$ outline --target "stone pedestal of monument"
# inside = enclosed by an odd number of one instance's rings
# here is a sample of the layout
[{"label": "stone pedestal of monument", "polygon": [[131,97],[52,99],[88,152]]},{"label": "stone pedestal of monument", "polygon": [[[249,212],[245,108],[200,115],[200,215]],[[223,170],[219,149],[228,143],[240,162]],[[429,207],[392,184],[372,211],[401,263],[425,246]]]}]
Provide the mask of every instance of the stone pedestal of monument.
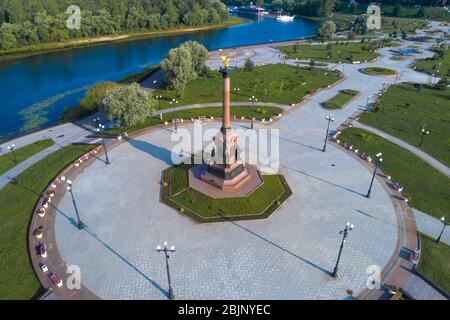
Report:
[{"label": "stone pedestal of monument", "polygon": [[[214,164],[196,166],[191,169],[190,180],[190,186],[198,191],[221,198],[241,196],[246,196],[263,183],[263,181],[256,167],[246,165],[238,159],[238,136],[231,128],[230,95],[230,78],[231,70],[225,65],[220,71],[223,77],[223,109],[222,126],[221,131],[214,137],[215,149]],[[217,190],[209,190],[213,187]]]}]

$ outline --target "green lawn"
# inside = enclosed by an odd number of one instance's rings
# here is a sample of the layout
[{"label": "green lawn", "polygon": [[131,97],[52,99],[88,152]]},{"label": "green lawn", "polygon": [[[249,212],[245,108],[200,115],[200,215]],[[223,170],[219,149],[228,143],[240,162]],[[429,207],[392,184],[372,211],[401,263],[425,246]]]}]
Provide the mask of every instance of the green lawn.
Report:
[{"label": "green lawn", "polygon": [[263,176],[264,184],[248,197],[244,198],[213,199],[195,190],[190,189],[172,198],[173,201],[184,207],[189,209],[205,218],[218,217],[223,216],[230,217],[261,213],[272,204],[274,200],[282,196],[285,192],[279,180],[278,176]]},{"label": "green lawn", "polygon": [[[271,102],[283,104],[292,104],[301,102],[304,96],[320,88],[327,87],[340,79],[339,73],[332,71],[323,70],[289,66],[289,65],[276,64],[257,67],[250,73],[240,69],[231,75],[232,101],[248,102],[250,97],[254,96],[261,102]],[[202,76],[188,84],[181,98],[177,98],[175,92],[163,88],[154,92],[155,96],[162,95],[161,108],[170,108],[169,102],[174,98],[178,99],[180,105],[185,105],[201,103],[218,102],[222,101],[223,82],[221,74],[217,71],[210,71],[207,76]],[[234,93],[233,88],[240,88],[238,94]]]},{"label": "green lawn", "polygon": [[397,56],[391,56],[390,60],[397,61],[401,61],[405,60],[405,57]]},{"label": "green lawn", "polygon": [[17,149],[14,151],[15,159],[12,153],[6,150],[3,151],[8,153],[0,156],[0,176],[14,167],[18,164],[26,160],[32,156],[49,147],[55,143],[51,140],[47,139],[45,140],[41,140],[36,142]]},{"label": "green lawn", "polygon": [[[389,6],[384,5],[381,6],[382,12],[382,23],[381,28],[384,33],[392,34],[395,30],[400,38],[402,33],[402,32],[409,33],[413,33],[416,29],[420,29],[424,28],[428,25],[425,20],[421,18],[417,18],[413,15],[409,15],[405,14],[400,17],[390,17],[385,13],[384,9]],[[360,11],[359,15],[366,12],[368,5],[363,3],[364,8]],[[344,17],[350,17],[347,11],[340,11],[346,14],[339,14],[339,16]],[[372,34],[370,31],[368,34]]]},{"label": "green lawn", "polygon": [[50,181],[64,168],[77,158],[94,147],[86,145],[69,145],[51,154],[22,173],[16,179],[17,183],[10,183],[0,191],[0,205],[2,217],[0,221],[0,267],[1,271],[0,286],[0,299],[33,299],[41,288],[40,284],[34,273],[30,261],[28,245],[28,228],[33,211],[42,191],[46,188]]},{"label": "green lawn", "polygon": [[447,245],[441,242],[438,245],[435,240],[425,235],[421,234],[420,236],[421,240],[421,257],[418,266],[418,270],[425,274],[427,276],[434,282],[448,292],[450,292],[450,246]]},{"label": "green lawn", "polygon": [[368,67],[363,69],[364,72],[370,74],[384,76],[392,76],[397,74],[398,73],[394,70],[385,68],[377,67]]},{"label": "green lawn", "polygon": [[188,177],[188,171],[193,165],[182,165],[167,169],[164,173],[164,179],[163,200],[170,205],[177,208],[184,208],[185,213],[193,213],[205,219],[210,219],[227,217],[230,218],[261,214],[273,211],[291,195],[291,191],[289,187],[282,177],[275,175],[270,175],[263,176],[264,184],[254,191],[250,196],[243,198],[213,199],[193,189],[189,188]]},{"label": "green lawn", "polygon": [[152,73],[161,67],[160,64],[158,64],[144,70],[144,71],[138,73],[134,73],[129,75],[123,79],[117,82],[120,84],[127,84],[138,83],[148,76],[148,75]]},{"label": "green lawn", "polygon": [[[368,48],[368,43],[353,43],[351,42],[347,44],[331,44],[331,50],[328,50],[326,45],[299,45],[299,51],[294,53],[294,46],[285,46],[277,47],[275,48],[286,53],[288,58],[293,59],[307,60],[308,59],[333,63],[341,61],[343,62],[356,61],[370,61],[378,57],[380,55],[375,52],[370,52]],[[331,52],[331,56],[329,55],[329,51]]]},{"label": "green lawn", "polygon": [[[402,6],[399,16],[395,19],[402,18],[411,18],[415,19],[417,18],[424,19],[441,20],[445,20],[449,21],[450,15],[445,9],[436,7],[424,7],[424,17],[419,17],[420,8],[418,8],[411,6]],[[368,5],[367,3],[360,3],[357,7],[357,11],[352,11],[352,9],[347,6],[343,6],[335,9],[342,14],[346,14],[357,15],[366,13]],[[383,4],[380,8],[382,17],[394,17],[394,6],[392,5]]]},{"label": "green lawn", "polygon": [[327,101],[322,104],[322,107],[326,109],[339,109],[346,105],[348,103],[359,94],[359,91],[347,89],[343,90],[341,90],[336,96]]},{"label": "green lawn", "polygon": [[448,166],[450,165],[450,133],[449,129],[450,113],[449,103],[450,99],[450,89],[442,90],[434,89],[427,86],[400,85],[398,86],[391,86],[387,92],[383,94],[379,103],[374,107],[375,112],[361,115],[360,122],[379,129],[385,132],[409,143],[415,146],[419,145],[421,137],[421,130],[424,127],[432,132],[425,138],[421,149],[442,162]]},{"label": "green lawn", "polygon": [[408,34],[412,33],[417,29],[421,29],[425,28],[427,24],[424,20],[416,19],[395,18],[393,17],[382,17],[382,30],[384,33],[391,34],[394,32],[397,32],[397,36],[400,38],[403,32]]},{"label": "green lawn", "polygon": [[352,144],[362,152],[366,152],[374,158],[377,153],[383,152],[383,161],[381,168],[386,174],[390,174],[393,178],[393,181],[397,182],[404,186],[404,191],[410,200],[410,204],[414,207],[428,214],[438,218],[445,216],[448,220],[450,217],[450,213],[448,209],[450,206],[450,199],[449,178],[432,167],[424,161],[408,151],[382,138],[360,129],[356,128],[345,129],[339,137],[340,140],[348,142]]},{"label": "green lawn", "polygon": [[[231,115],[234,115],[239,118],[246,117],[247,119],[254,118],[258,120],[267,119],[273,116],[276,116],[283,113],[283,109],[276,107],[261,107],[257,106],[253,107],[249,106],[231,106]],[[163,124],[165,122],[171,122],[174,117],[174,113],[170,112],[163,115],[163,119],[161,121],[160,116],[155,116],[147,119],[139,124],[129,128],[113,128],[105,130],[104,134],[108,136],[116,136],[124,132],[132,133],[145,128]],[[222,117],[222,107],[206,107],[204,108],[197,108],[177,111],[176,114],[177,119],[187,119],[194,118],[196,119],[200,116],[212,117],[217,118]]]},{"label": "green lawn", "polygon": [[431,74],[435,74],[440,77],[444,76],[445,77],[450,77],[450,51],[446,50],[442,58],[436,54],[433,58],[418,60],[415,65],[416,69],[431,75]]}]

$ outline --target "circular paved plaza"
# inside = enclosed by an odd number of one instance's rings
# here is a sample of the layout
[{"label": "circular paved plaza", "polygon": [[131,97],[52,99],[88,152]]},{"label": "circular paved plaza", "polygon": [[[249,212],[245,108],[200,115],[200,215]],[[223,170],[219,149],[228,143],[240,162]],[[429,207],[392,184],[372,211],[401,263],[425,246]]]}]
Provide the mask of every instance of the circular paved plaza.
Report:
[{"label": "circular paved plaza", "polygon": [[[87,226],[86,230],[80,232],[73,223],[76,219],[70,196],[66,194],[61,202],[56,220],[56,240],[60,252],[67,265],[77,265],[81,267],[83,284],[102,299],[167,299],[167,281],[164,257],[155,251],[156,246],[166,241],[177,248],[170,261],[173,288],[177,299],[344,299],[348,288],[358,293],[366,288],[367,268],[373,264],[384,268],[396,249],[399,228],[393,203],[381,184],[376,179],[370,200],[365,197],[372,175],[362,164],[340,149],[329,144],[326,154],[322,150],[326,126],[325,118],[329,112],[321,108],[321,103],[333,97],[342,89],[356,88],[362,93],[344,108],[333,112],[335,119],[333,130],[356,112],[364,109],[368,99],[381,90],[386,84],[394,84],[395,78],[372,77],[358,72],[361,67],[373,66],[393,68],[401,74],[399,81],[426,82],[429,77],[408,68],[413,58],[398,62],[390,60],[389,48],[380,49],[382,57],[374,62],[357,65],[346,65],[343,81],[310,97],[305,104],[268,128],[279,129],[280,145],[280,173],[284,175],[293,192],[288,201],[267,220],[208,224],[196,224],[160,202],[161,171],[171,165],[171,150],[176,143],[171,141],[172,129],[165,129],[145,134],[120,145],[110,152],[111,166],[96,160],[75,179],[74,192],[82,219]],[[342,237],[339,233],[345,226],[348,220],[356,226],[346,241],[337,280],[330,276],[336,261]],[[218,129],[219,123],[208,124]],[[432,54],[424,51],[422,57]],[[183,127],[192,130],[192,125]]]},{"label": "circular paved plaza", "polygon": [[[82,219],[88,228],[80,232],[74,224],[76,218],[70,196],[66,194],[61,202],[56,220],[56,237],[59,250],[67,265],[77,265],[81,268],[83,284],[102,299],[167,299],[167,281],[164,257],[155,251],[157,245],[167,241],[178,249],[170,258],[172,282],[176,299],[344,299],[348,288],[358,292],[363,291],[367,279],[366,268],[371,265],[385,266],[394,251],[397,240],[396,215],[391,201],[381,185],[376,181],[371,200],[365,197],[372,174],[358,162],[334,146],[329,146],[326,153],[321,152],[324,130],[314,126],[314,121],[303,116],[309,112],[307,108],[297,111],[271,126],[280,129],[280,172],[285,175],[294,195],[268,219],[259,221],[197,224],[159,202],[161,171],[171,165],[171,150],[175,143],[170,141],[172,130],[160,130],[146,134],[122,144],[110,152],[111,166],[98,160],[85,169],[74,181],[74,193]],[[338,280],[329,276],[335,264],[341,240],[340,230],[344,228],[348,220],[355,225],[346,243],[341,261]],[[316,117],[323,117],[323,112],[318,110]],[[218,128],[220,123],[208,124]]]}]

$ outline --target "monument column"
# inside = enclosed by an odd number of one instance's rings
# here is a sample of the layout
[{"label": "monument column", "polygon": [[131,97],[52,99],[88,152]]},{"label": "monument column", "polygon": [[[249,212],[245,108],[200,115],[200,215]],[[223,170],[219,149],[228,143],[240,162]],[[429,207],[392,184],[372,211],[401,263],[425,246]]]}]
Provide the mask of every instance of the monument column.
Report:
[{"label": "monument column", "polygon": [[223,111],[222,132],[225,132],[226,130],[231,129],[230,102],[230,86],[231,88],[230,81],[230,70],[227,69],[229,68],[223,68],[219,71],[222,73],[223,77]]}]

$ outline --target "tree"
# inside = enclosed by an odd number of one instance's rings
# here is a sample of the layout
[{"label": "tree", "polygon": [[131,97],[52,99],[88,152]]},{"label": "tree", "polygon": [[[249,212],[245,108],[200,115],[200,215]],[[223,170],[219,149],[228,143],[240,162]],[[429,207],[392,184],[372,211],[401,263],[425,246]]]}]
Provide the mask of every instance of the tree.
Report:
[{"label": "tree", "polygon": [[354,32],[358,34],[366,34],[368,30],[367,25],[367,15],[364,14],[359,16],[355,19],[354,26]]},{"label": "tree", "polygon": [[326,22],[322,23],[317,33],[317,37],[322,41],[327,41],[333,39],[336,31],[336,26],[334,22],[330,21],[324,21]]},{"label": "tree", "polygon": [[[104,35],[113,35],[139,30],[163,30],[177,27],[181,24],[192,26],[207,24],[218,24],[229,17],[228,8],[219,0],[91,0],[78,0],[74,2],[82,8],[82,30],[67,30],[65,24],[69,14],[65,13],[68,5],[72,3],[67,0],[0,0],[0,26],[4,23],[11,23],[14,28],[14,35],[17,41],[16,46],[57,41],[63,41],[83,37],[94,37]],[[11,46],[12,37],[8,35],[9,40],[2,47]]]},{"label": "tree", "polygon": [[81,106],[88,109],[96,109],[101,107],[104,99],[108,94],[118,88],[119,84],[112,82],[100,82],[91,87],[87,92],[86,97],[81,100],[80,103]]},{"label": "tree", "polygon": [[204,46],[199,43],[195,41],[187,41],[180,46],[180,48],[188,50],[190,52],[192,67],[193,71],[198,75],[204,75],[207,69],[206,64],[207,59],[208,60],[209,56],[209,52]]},{"label": "tree", "polygon": [[12,49],[10,48],[15,48],[17,44],[17,40],[14,34],[14,25],[7,23],[3,23],[1,27],[0,28],[0,49],[5,50]]},{"label": "tree", "polygon": [[247,58],[244,65],[244,71],[249,72],[250,72],[254,69],[255,65],[253,61],[249,58]]},{"label": "tree", "polygon": [[51,37],[51,33],[53,20],[51,16],[47,15],[48,14],[44,11],[37,13],[34,19],[34,23],[36,27],[38,38],[43,42],[49,42],[52,40]]},{"label": "tree", "polygon": [[21,44],[34,44],[40,41],[39,40],[36,30],[32,24],[32,23],[28,21],[19,26],[21,27],[19,32],[20,36],[18,40]]},{"label": "tree", "polygon": [[352,13],[356,13],[358,10],[358,3],[354,2],[353,3],[352,2],[350,6],[350,10]]},{"label": "tree", "polygon": [[402,7],[400,3],[396,3],[393,10],[393,14],[396,18],[397,17],[401,16],[402,11]]},{"label": "tree", "polygon": [[283,4],[283,1],[281,0],[274,0],[271,2],[271,6],[276,9],[281,9]]},{"label": "tree", "polygon": [[417,15],[420,19],[421,18],[425,17],[426,11],[425,13],[425,8],[421,7],[418,12]]},{"label": "tree", "polygon": [[[328,17],[332,14],[334,7],[336,3],[336,0],[309,0],[296,6],[296,13],[307,16],[324,17]],[[273,1],[272,4],[273,6]]]},{"label": "tree", "polygon": [[321,16],[325,17],[329,17],[332,13],[335,5],[336,4],[336,0],[321,0],[320,12]]},{"label": "tree", "polygon": [[186,47],[182,48],[177,48],[171,49],[167,55],[162,62],[161,66],[165,73],[166,82],[169,88],[176,91],[179,96],[181,96],[188,82],[195,79],[198,75],[193,69],[191,53]]},{"label": "tree", "polygon": [[148,92],[142,89],[139,84],[135,83],[130,85],[122,86],[111,92],[103,99],[103,108],[110,120],[118,120],[121,127],[131,127],[145,120],[146,117],[154,112],[156,103],[150,92]]},{"label": "tree", "polygon": [[168,2],[166,9],[166,14],[167,14],[170,26],[174,26],[178,24],[179,20],[179,15],[177,7],[171,2]]}]

